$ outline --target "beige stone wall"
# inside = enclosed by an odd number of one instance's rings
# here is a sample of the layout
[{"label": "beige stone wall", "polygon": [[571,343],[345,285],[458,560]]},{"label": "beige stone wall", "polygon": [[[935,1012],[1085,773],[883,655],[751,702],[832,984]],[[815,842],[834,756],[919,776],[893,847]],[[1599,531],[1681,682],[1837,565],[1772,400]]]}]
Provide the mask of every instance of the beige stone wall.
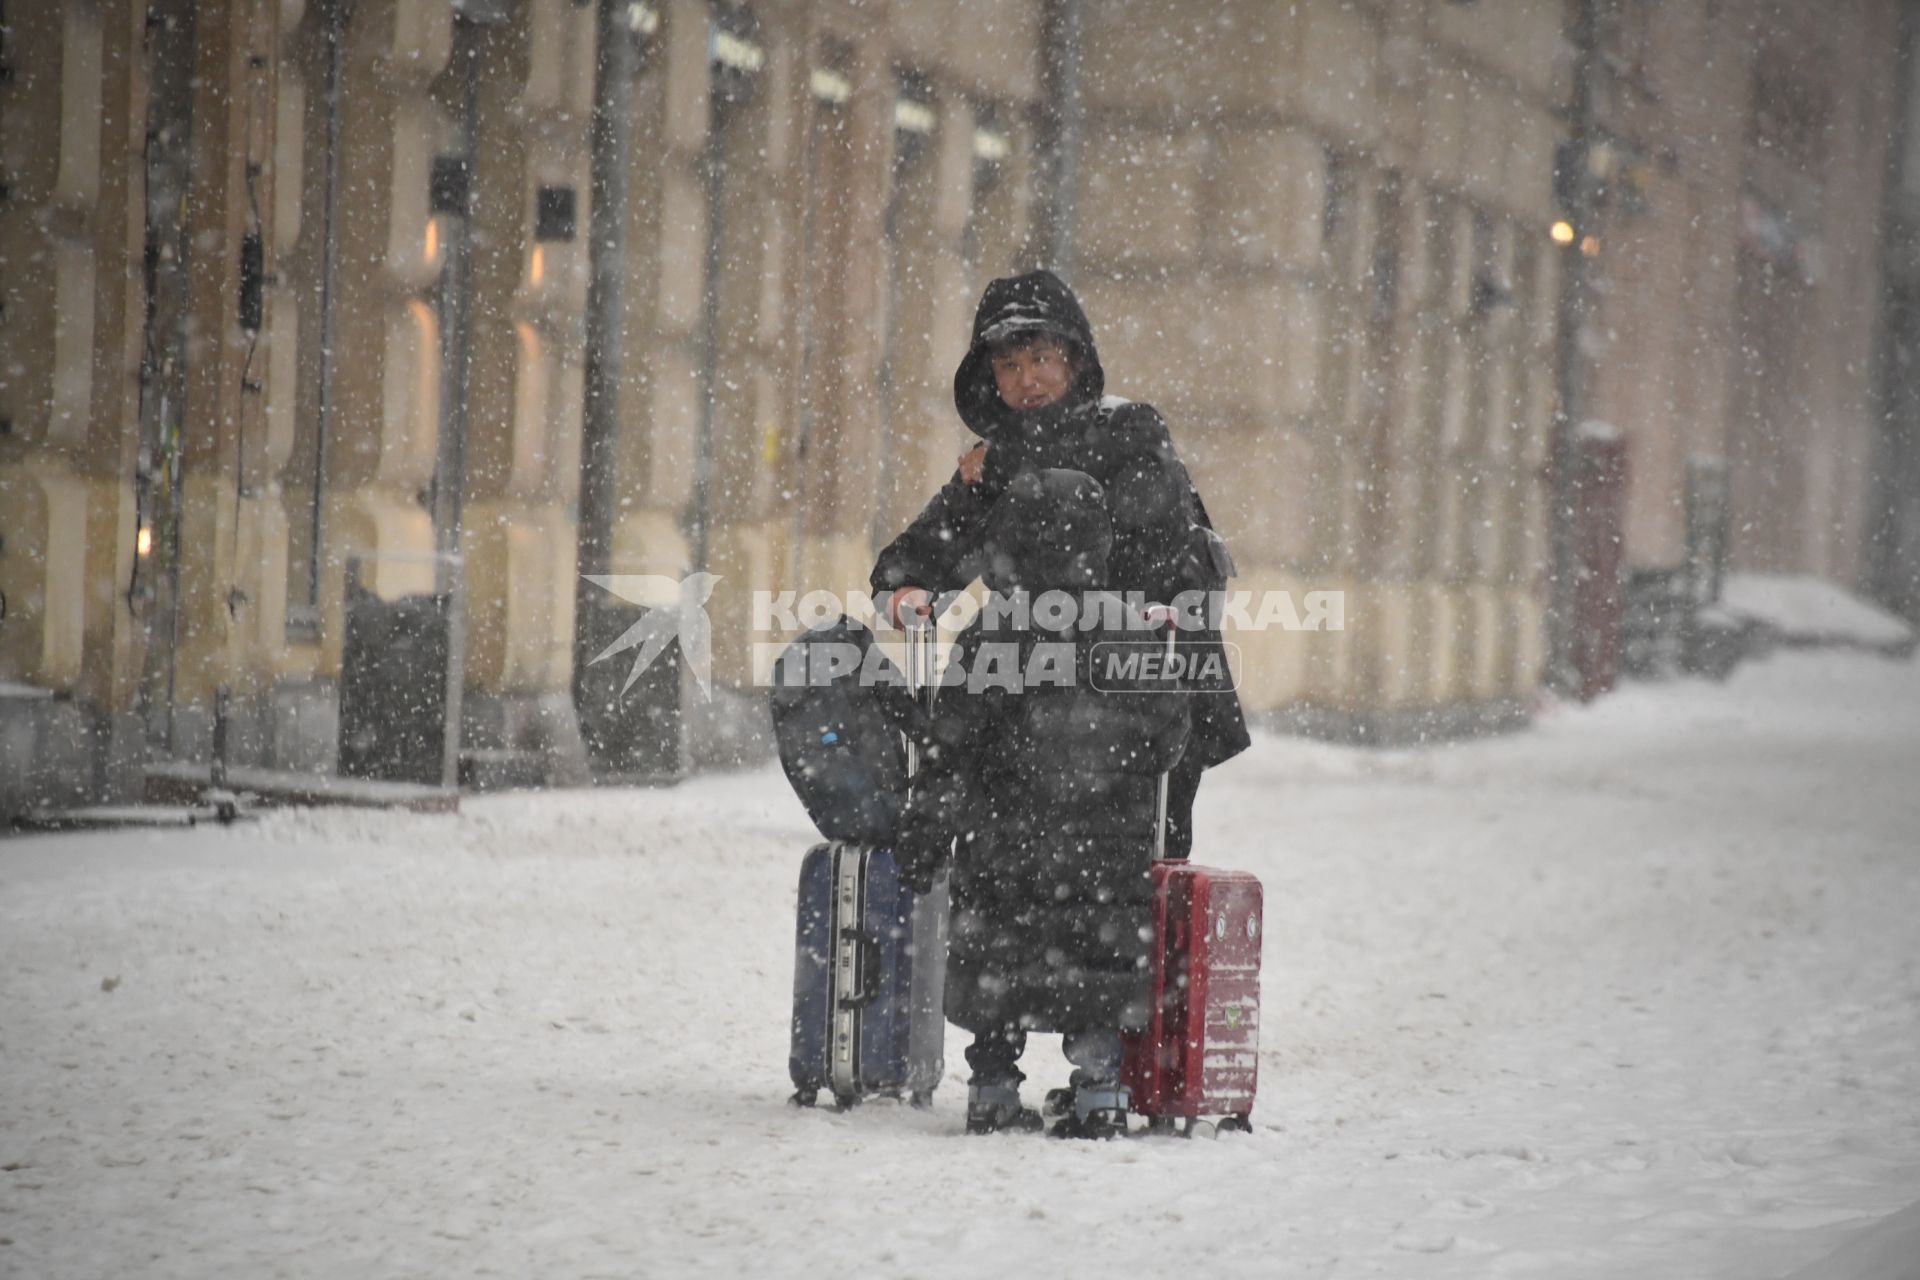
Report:
[{"label": "beige stone wall", "polygon": [[324,671],[333,672],[339,661],[344,571],[349,557],[364,557],[363,582],[383,595],[432,590],[434,533],[420,495],[433,478],[441,409],[440,318],[428,295],[440,270],[439,242],[430,232],[428,177],[433,157],[446,149],[452,125],[430,91],[431,82],[446,69],[452,38],[452,0],[381,0],[357,9],[347,31],[338,221],[341,267],[336,277],[332,438],[328,446],[325,538],[320,591]]},{"label": "beige stone wall", "polygon": [[[578,491],[589,232],[592,214],[587,148],[593,81],[593,13],[560,0],[536,0],[511,27],[482,36],[475,90],[472,225],[474,264],[463,549],[467,559],[468,685],[492,693],[540,692],[567,687],[571,662],[576,548],[572,509]],[[574,223],[570,237],[540,237],[536,214],[543,189],[551,199],[572,201]],[[464,89],[450,82],[442,92],[450,108]]]},{"label": "beige stone wall", "polygon": [[[180,406],[182,490],[179,505],[178,620],[173,660],[175,697],[189,704],[210,705],[215,687],[224,683],[244,694],[256,691],[261,672],[253,625],[260,587],[254,487],[264,429],[263,397],[246,385],[254,379],[249,356],[261,348],[241,326],[239,310],[239,247],[252,222],[248,164],[266,161],[259,146],[272,121],[263,112],[262,78],[248,64],[257,47],[271,57],[256,5],[235,1],[197,10],[192,115],[196,158],[187,195],[186,235],[191,246],[225,246],[225,252],[190,255],[187,265],[184,397]],[[257,190],[266,180],[262,173],[252,176]]]},{"label": "beige stone wall", "polygon": [[1821,338],[1814,357],[1814,433],[1808,441],[1804,510],[1792,544],[1793,568],[1855,585],[1865,577],[1864,549],[1874,455],[1876,403],[1873,379],[1881,311],[1881,238],[1889,122],[1897,111],[1895,66],[1888,54],[1897,44],[1899,6],[1879,0],[1855,0],[1823,23],[1802,12],[1794,39],[1826,39],[1829,51],[1824,71],[1832,95],[1831,122],[1817,176],[1822,192],[1820,259],[1815,276],[1817,303],[1810,330]]},{"label": "beige stone wall", "polygon": [[[786,98],[793,141],[790,174],[782,178],[793,253],[785,271],[786,305],[779,340],[788,350],[781,398],[763,439],[764,562],[771,571],[752,586],[863,592],[877,543],[902,527],[947,476],[968,439],[951,411],[951,371],[964,348],[974,300],[986,277],[1013,269],[1025,253],[1032,170],[1028,101],[1037,89],[1038,5],[1008,0],[951,5],[918,0],[882,10],[831,5],[794,6],[794,93]],[[912,129],[899,120],[902,72],[920,84]],[[844,101],[822,96],[812,70],[826,68],[844,82]],[[999,33],[993,41],[969,38],[983,29]]]},{"label": "beige stone wall", "polygon": [[[1686,461],[1696,455],[1729,460],[1736,489],[1730,552],[1737,566],[1855,580],[1859,572],[1870,448],[1873,330],[1878,304],[1880,195],[1891,117],[1895,5],[1869,0],[1828,7],[1689,2],[1647,7],[1641,22],[1615,28],[1617,74],[1601,106],[1615,132],[1641,145],[1635,162],[1597,228],[1604,247],[1595,269],[1606,284],[1592,338],[1597,360],[1588,413],[1623,429],[1629,447],[1628,559],[1635,564],[1672,566],[1684,559]],[[1810,267],[1769,274],[1742,241],[1742,193],[1787,216],[1811,250]],[[1787,83],[1815,117],[1816,140],[1806,155],[1783,155],[1759,140],[1754,112],[1781,112],[1788,104],[1761,100]],[[1764,59],[1783,73],[1758,91]]]},{"label": "beige stone wall", "polygon": [[[745,618],[751,588],[771,580],[774,548],[769,522],[775,490],[770,446],[777,449],[783,390],[781,296],[793,223],[791,202],[782,199],[782,180],[793,173],[794,89],[799,65],[792,36],[780,39],[781,69],[730,101],[720,100],[720,132],[702,144],[720,169],[712,205],[720,210],[718,223],[704,229],[716,242],[717,275],[707,283],[713,315],[711,405],[701,491],[705,511],[704,562],[720,579],[709,607],[718,618]],[[744,630],[729,626],[718,643],[718,677],[739,684],[750,674]]]},{"label": "beige stone wall", "polygon": [[678,576],[691,568],[692,550],[682,519],[694,495],[697,438],[701,415],[700,343],[702,338],[707,203],[700,169],[707,133],[710,76],[707,58],[708,6],[693,0],[661,6],[662,26],[638,95],[652,144],[637,148],[630,176],[626,277],[622,302],[628,315],[618,490],[623,504],[615,525],[613,563],[617,571]]},{"label": "beige stone wall", "polygon": [[137,441],[142,195],[138,166],[145,111],[142,80],[132,71],[143,39],[142,5],[45,5],[10,15],[9,55],[14,78],[0,107],[0,167],[10,188],[0,212],[0,397],[0,589],[6,608],[0,627],[0,677],[70,691],[98,705],[125,709],[135,692],[135,625],[125,598],[135,559],[134,449]]},{"label": "beige stone wall", "polygon": [[[1562,5],[1549,0],[1113,2],[1086,5],[1085,118],[1074,278],[1098,332],[1112,390],[1165,411],[1251,591],[1345,591],[1345,631],[1240,635],[1248,703],[1352,716],[1529,699],[1540,669],[1546,461],[1562,254],[1550,241],[1553,156],[1570,82]],[[626,573],[718,572],[716,675],[748,681],[747,591],[863,587],[875,547],[909,519],[970,441],[951,413],[950,380],[982,284],[1033,262],[1042,5],[1036,0],[767,0],[744,7],[659,0],[634,95],[614,569]],[[324,16],[293,0],[228,0],[198,9],[191,244],[178,697],[202,703],[217,682],[247,693],[338,668],[343,559],[371,553],[381,591],[425,589],[443,408],[439,287],[451,227],[431,216],[428,180],[464,109],[452,0],[360,0],[348,21],[337,151],[326,148]],[[1788,460],[1740,499],[1763,516],[1767,562],[1849,577],[1860,553],[1881,145],[1890,113],[1892,0],[1847,0],[1844,22],[1791,6],[1686,0],[1645,10],[1639,91],[1609,102],[1610,125],[1646,142],[1644,209],[1599,227],[1607,304],[1589,412],[1626,428],[1632,455],[1628,554],[1643,564],[1676,558],[1685,458],[1735,454],[1759,393],[1734,358],[1743,293],[1738,201],[1745,186],[1776,193],[1825,245],[1781,403],[1805,423]],[[133,563],[141,298],[142,6],[65,0],[9,10],[15,82],[5,89],[0,254],[7,360],[0,372],[0,675],[128,705],[143,627],[122,601]],[[528,0],[477,42],[466,512],[470,684],[502,697],[564,690],[570,677],[590,192],[587,142],[594,64],[592,6]],[[1803,66],[1832,123],[1812,170],[1780,173],[1747,144],[1754,67],[1762,34]],[[339,167],[330,427],[318,440],[324,174]],[[238,247],[256,211],[273,285],[257,337],[237,324]],[[718,16],[753,55],[718,99],[709,30]],[[541,189],[573,192],[573,238],[535,235]],[[306,579],[317,490],[320,580]]]},{"label": "beige stone wall", "polygon": [[1209,5],[1204,12],[1140,3],[1090,8],[1088,70],[1094,108],[1086,144],[1079,284],[1099,332],[1111,389],[1162,408],[1251,589],[1346,591],[1345,632],[1261,632],[1239,635],[1248,703],[1261,709],[1301,705],[1346,715],[1527,698],[1538,674],[1544,447],[1555,407],[1551,377],[1556,258],[1548,237],[1557,106],[1567,90],[1558,5],[1366,5],[1331,3]]},{"label": "beige stone wall", "polygon": [[253,43],[260,65],[249,65],[245,92],[249,93],[249,154],[259,156],[259,171],[246,198],[250,221],[256,204],[265,247],[264,268],[274,284],[264,292],[264,324],[245,375],[259,390],[248,393],[261,401],[256,433],[235,463],[245,469],[244,540],[252,549],[244,558],[250,580],[244,646],[254,689],[267,687],[277,676],[309,669],[313,651],[288,652],[287,637],[292,555],[291,519],[281,481],[293,459],[298,432],[303,311],[298,293],[289,286],[301,264],[299,248],[307,227],[305,192],[308,91],[303,45],[304,0],[285,0],[272,6],[272,23],[258,23]]}]

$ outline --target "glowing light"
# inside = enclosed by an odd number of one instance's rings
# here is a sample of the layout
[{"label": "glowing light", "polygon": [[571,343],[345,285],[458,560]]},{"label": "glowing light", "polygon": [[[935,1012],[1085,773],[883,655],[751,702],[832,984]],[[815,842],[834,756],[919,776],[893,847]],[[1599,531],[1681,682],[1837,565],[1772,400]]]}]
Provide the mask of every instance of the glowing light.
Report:
[{"label": "glowing light", "polygon": [[831,104],[838,105],[846,102],[852,97],[852,84],[846,76],[827,68],[815,68],[810,74],[810,89],[814,96]]},{"label": "glowing light", "polygon": [[974,153],[977,158],[988,161],[998,161],[1007,158],[1011,152],[1011,143],[1005,134],[985,128],[978,128],[974,135]]},{"label": "glowing light", "polygon": [[1580,250],[1583,255],[1590,258],[1596,257],[1600,254],[1601,246],[1599,238],[1594,235],[1587,235],[1580,241]]},{"label": "glowing light", "polygon": [[152,548],[152,531],[150,527],[144,525],[138,528],[136,540],[136,551],[138,556],[143,558],[149,556]]},{"label": "glowing light", "polygon": [[529,269],[529,283],[536,288],[543,283],[544,275],[544,246],[535,245],[532,252]]},{"label": "glowing light", "polygon": [[764,67],[766,56],[764,50],[757,45],[729,32],[715,28],[712,33],[710,41],[710,59],[732,70],[748,73],[756,73]]},{"label": "glowing light", "polygon": [[439,258],[440,242],[440,229],[438,217],[431,217],[427,220],[425,235],[425,258],[429,265],[436,264]]},{"label": "glowing light", "polygon": [[1564,246],[1572,244],[1575,238],[1575,230],[1571,223],[1564,220],[1553,222],[1550,232],[1551,239],[1557,244]]},{"label": "glowing light", "polygon": [[908,99],[899,99],[895,106],[895,125],[905,131],[923,134],[933,134],[938,122],[937,112],[929,105]]}]

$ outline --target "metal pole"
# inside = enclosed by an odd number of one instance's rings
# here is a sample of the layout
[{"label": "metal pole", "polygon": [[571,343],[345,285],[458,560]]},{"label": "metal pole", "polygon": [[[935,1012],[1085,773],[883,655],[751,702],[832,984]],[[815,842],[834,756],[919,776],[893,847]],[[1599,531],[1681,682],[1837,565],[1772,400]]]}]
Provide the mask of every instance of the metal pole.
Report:
[{"label": "metal pole", "polygon": [[447,190],[434,192],[432,213],[444,221],[446,262],[439,285],[438,302],[443,326],[442,413],[432,496],[437,548],[436,591],[448,640],[444,692],[441,785],[452,790],[459,782],[467,622],[462,544],[467,434],[470,418],[470,380],[472,325],[471,175],[473,170],[480,30],[471,22],[456,20],[453,54],[459,94],[454,162],[463,168],[458,178],[448,180]]},{"label": "metal pole", "polygon": [[324,91],[327,142],[321,232],[319,368],[316,393],[312,494],[308,514],[312,539],[308,551],[306,600],[299,602],[303,615],[316,619],[322,607],[320,587],[324,562],[325,512],[328,481],[328,457],[333,409],[333,350],[335,345],[339,249],[338,220],[344,107],[341,101],[344,79],[346,24],[351,0],[332,0],[326,11],[327,64]]},{"label": "metal pole", "polygon": [[150,81],[147,121],[151,134],[142,166],[146,187],[145,232],[147,295],[141,385],[142,431],[151,502],[147,516],[152,539],[147,567],[154,595],[144,639],[140,699],[148,746],[176,753],[176,692],[180,631],[181,549],[184,431],[181,410],[185,394],[189,332],[187,298],[192,246],[187,230],[186,193],[190,184],[194,129],[192,83],[197,38],[195,6],[179,0],[151,5],[146,66]]},{"label": "metal pole", "polygon": [[447,647],[442,741],[443,749],[440,785],[450,791],[459,788],[462,735],[466,640],[464,556],[444,553],[439,559],[437,575],[444,584],[440,597],[447,637]]},{"label": "metal pole", "polygon": [[228,786],[228,771],[231,743],[230,739],[231,693],[228,685],[222,683],[215,686],[211,760],[209,772],[210,787],[224,791]]},{"label": "metal pole", "polygon": [[1042,157],[1044,174],[1042,244],[1043,264],[1062,275],[1070,275],[1074,267],[1077,183],[1084,129],[1083,62],[1083,13],[1081,0],[1050,0],[1045,13],[1045,143]]},{"label": "metal pole", "polygon": [[1574,51],[1573,80],[1569,109],[1569,140],[1561,161],[1570,168],[1567,214],[1574,228],[1574,243],[1563,250],[1564,266],[1557,309],[1556,374],[1559,409],[1549,449],[1549,534],[1550,574],[1547,606],[1548,658],[1545,682],[1561,695],[1577,695],[1582,684],[1575,660],[1576,604],[1579,569],[1574,525],[1582,493],[1574,469],[1575,432],[1584,416],[1588,363],[1581,346],[1581,332],[1592,307],[1587,262],[1579,241],[1596,232],[1596,202],[1590,162],[1595,132],[1594,82],[1600,53],[1597,10],[1600,0],[1574,0],[1571,35]]},{"label": "metal pole", "polygon": [[574,684],[592,656],[593,587],[582,575],[609,572],[618,475],[619,391],[623,351],[624,227],[628,201],[628,160],[632,144],[633,82],[637,63],[635,34],[629,21],[630,0],[600,0],[597,11],[594,109],[590,133],[591,195],[588,292],[583,367],[584,390],[578,513]]},{"label": "metal pole", "polygon": [[704,249],[701,350],[701,393],[694,458],[690,549],[694,569],[708,569],[719,370],[722,325],[721,306],[721,276],[725,266],[725,239],[727,232],[725,167],[728,127],[741,107],[735,93],[745,90],[729,77],[710,72],[711,91],[708,132],[701,162],[707,217],[706,239]]}]

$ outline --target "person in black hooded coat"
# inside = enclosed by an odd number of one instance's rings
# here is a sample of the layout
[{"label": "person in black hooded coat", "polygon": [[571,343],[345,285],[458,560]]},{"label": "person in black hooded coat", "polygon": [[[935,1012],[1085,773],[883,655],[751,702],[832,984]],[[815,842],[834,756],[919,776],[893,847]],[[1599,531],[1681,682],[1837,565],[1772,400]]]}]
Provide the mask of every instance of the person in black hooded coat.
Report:
[{"label": "person in black hooded coat", "polygon": [[[1015,475],[1052,468],[1086,472],[1104,489],[1113,528],[1107,585],[1117,593],[1141,592],[1148,602],[1170,603],[1184,591],[1220,591],[1232,569],[1160,415],[1150,405],[1104,396],[1105,377],[1090,324],[1072,290],[1050,271],[994,279],[985,290],[975,316],[970,345],[954,376],[954,403],[963,422],[983,440],[905,531],[881,552],[870,578],[876,596],[889,595],[895,622],[902,607],[925,609],[924,600],[963,588],[978,575],[987,517]],[[1230,689],[1192,694],[1193,740],[1171,777],[1167,853],[1184,858],[1191,848],[1193,803],[1202,771],[1243,751],[1251,743],[1239,699]],[[1189,648],[1219,650],[1218,632],[1210,629],[1181,636]],[[1061,354],[1065,370],[1048,369],[1049,348]]]},{"label": "person in black hooded coat", "polygon": [[[1094,675],[1103,650],[1158,645],[1149,634],[1122,626],[1119,609],[1100,610],[1113,541],[1104,488],[1083,472],[1047,469],[1015,476],[988,518],[982,576],[1003,608],[986,610],[958,636],[939,703],[925,726],[925,751],[895,846],[907,884],[925,888],[951,859],[952,919],[945,986],[947,1019],[971,1031],[968,1127],[973,1132],[1036,1127],[1040,1118],[1020,1105],[1018,1064],[1029,1030],[1060,1032],[1076,1069],[1061,1133],[1110,1131],[1129,1106],[1120,1081],[1124,1033],[1145,1028],[1150,997],[1151,873],[1160,775],[1179,760],[1190,733],[1190,699]],[[1080,603],[1069,615],[1051,613],[1046,592]]]}]

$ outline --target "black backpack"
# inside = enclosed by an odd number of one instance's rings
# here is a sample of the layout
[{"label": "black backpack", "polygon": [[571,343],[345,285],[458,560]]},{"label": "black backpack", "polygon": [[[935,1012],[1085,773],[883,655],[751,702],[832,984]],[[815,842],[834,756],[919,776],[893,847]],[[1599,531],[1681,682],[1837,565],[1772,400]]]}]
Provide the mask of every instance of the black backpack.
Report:
[{"label": "black backpack", "polygon": [[[872,632],[861,623],[843,618],[812,629],[795,639],[776,661],[770,703],[775,739],[785,773],[818,830],[828,839],[886,846],[894,837],[908,788],[904,734],[914,727],[917,710],[901,670],[876,648]],[[850,670],[838,670],[857,654]]]}]

